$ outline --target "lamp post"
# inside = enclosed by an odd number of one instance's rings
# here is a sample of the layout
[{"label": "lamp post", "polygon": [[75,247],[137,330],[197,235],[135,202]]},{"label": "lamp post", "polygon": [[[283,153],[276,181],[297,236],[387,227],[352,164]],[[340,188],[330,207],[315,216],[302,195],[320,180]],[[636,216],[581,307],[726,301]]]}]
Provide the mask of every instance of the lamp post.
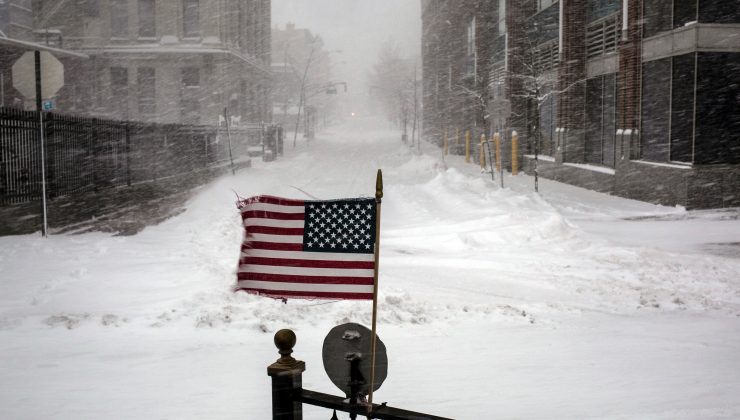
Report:
[{"label": "lamp post", "polygon": [[[302,109],[305,107],[306,95],[306,83],[309,70],[315,59],[316,47],[320,37],[316,36],[311,40],[311,49],[306,63],[301,81],[301,87],[299,104],[294,135],[293,147],[296,148],[298,130],[300,125],[301,113]],[[341,53],[343,50],[334,50],[324,53],[327,55],[331,53]],[[346,83],[345,85],[345,92],[346,90]]]}]

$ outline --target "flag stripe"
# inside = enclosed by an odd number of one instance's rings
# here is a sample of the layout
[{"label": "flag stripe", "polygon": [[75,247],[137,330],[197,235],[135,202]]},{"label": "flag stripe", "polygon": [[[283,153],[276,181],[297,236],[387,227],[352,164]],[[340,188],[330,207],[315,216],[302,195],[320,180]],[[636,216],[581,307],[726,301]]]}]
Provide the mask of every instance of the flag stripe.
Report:
[{"label": "flag stripe", "polygon": [[238,273],[237,280],[250,280],[269,281],[289,283],[309,283],[332,284],[347,284],[370,285],[374,285],[374,279],[367,277],[340,277],[336,276],[332,277],[301,276],[291,275],[282,275],[248,272],[246,273]]},{"label": "flag stripe", "polygon": [[247,235],[247,240],[250,241],[262,242],[283,243],[293,243],[302,244],[303,240],[303,236],[293,235],[277,235],[255,234],[249,232]]},{"label": "flag stripe", "polygon": [[316,299],[330,299],[353,300],[373,300],[373,293],[346,293],[324,292],[317,292],[279,291],[275,291],[260,289],[255,289],[243,287],[248,293],[274,298],[293,298]]},{"label": "flag stripe", "polygon": [[273,219],[253,218],[249,218],[244,220],[244,226],[248,228],[255,226],[271,227],[282,228],[293,228],[304,229],[304,220],[279,220]]},{"label": "flag stripe", "polygon": [[278,266],[268,266],[252,264],[242,264],[239,269],[239,272],[250,272],[271,274],[294,275],[325,276],[332,277],[332,276],[351,277],[374,277],[374,269],[345,269],[323,268],[300,267]]},{"label": "flag stripe", "polygon": [[278,250],[276,251],[303,251],[303,244],[283,243],[265,242],[247,241],[242,246],[242,250],[251,249]]},{"label": "flag stripe", "polygon": [[267,203],[253,203],[245,205],[241,210],[242,214],[248,211],[269,211],[273,212],[294,213],[304,213],[305,207],[303,204],[299,206],[289,206]]},{"label": "flag stripe", "polygon": [[285,213],[281,212],[259,211],[247,211],[242,213],[242,216],[244,219],[249,218],[255,218],[281,220],[304,220],[304,213]]},{"label": "flag stripe", "polygon": [[304,236],[304,228],[286,228],[263,226],[250,226],[247,233],[275,235],[289,235]]},{"label": "flag stripe", "polygon": [[264,290],[277,291],[306,292],[363,293],[373,293],[373,285],[336,284],[300,283],[290,283],[272,282],[248,280],[243,280],[238,282],[239,287]]},{"label": "flag stripe", "polygon": [[367,261],[374,262],[374,254],[336,253],[325,253],[294,251],[282,251],[258,249],[244,249],[240,257],[242,258],[252,256],[256,257],[273,258],[298,259],[309,260],[324,260],[347,261]]},{"label": "flag stripe", "polygon": [[256,265],[275,266],[279,265],[291,267],[318,268],[347,269],[374,269],[374,262],[342,261],[320,260],[285,259],[254,257],[248,257],[240,259],[240,264],[247,265],[253,264]]}]

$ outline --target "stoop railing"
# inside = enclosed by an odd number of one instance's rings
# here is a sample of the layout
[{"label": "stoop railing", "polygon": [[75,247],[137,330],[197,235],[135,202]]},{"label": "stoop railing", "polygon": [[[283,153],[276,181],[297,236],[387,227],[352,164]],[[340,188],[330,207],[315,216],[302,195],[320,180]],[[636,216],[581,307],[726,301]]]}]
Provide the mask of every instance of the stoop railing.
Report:
[{"label": "stoop railing", "polygon": [[272,379],[272,420],[303,420],[302,408],[303,404],[307,404],[334,410],[331,420],[336,419],[336,411],[349,413],[351,419],[355,419],[359,416],[371,419],[400,420],[452,420],[452,419],[391,407],[384,404],[369,404],[357,401],[353,399],[302,389],[302,374],[305,370],[305,362],[294,359],[291,354],[296,343],[296,335],[292,330],[282,329],[275,334],[274,341],[279,351],[281,358],[267,368],[267,373]]}]

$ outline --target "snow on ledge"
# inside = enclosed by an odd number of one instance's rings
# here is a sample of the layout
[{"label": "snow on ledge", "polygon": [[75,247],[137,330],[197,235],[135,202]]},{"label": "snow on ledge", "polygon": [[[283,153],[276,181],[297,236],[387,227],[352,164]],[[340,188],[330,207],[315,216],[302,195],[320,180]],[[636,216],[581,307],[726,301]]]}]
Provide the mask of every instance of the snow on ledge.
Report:
[{"label": "snow on ledge", "polygon": [[[542,161],[555,162],[555,158],[551,156],[543,155],[538,155],[537,159]],[[535,159],[535,156],[533,155],[524,155],[526,158]]]},{"label": "snow on ledge", "polygon": [[587,170],[611,175],[615,175],[615,169],[611,168],[587,164],[565,163],[562,164],[565,166],[569,166]]},{"label": "snow on ledge", "polygon": [[673,168],[680,169],[692,169],[692,165],[688,164],[678,164],[666,163],[654,162],[642,160],[633,160],[630,162],[633,162],[648,165],[656,166]]}]

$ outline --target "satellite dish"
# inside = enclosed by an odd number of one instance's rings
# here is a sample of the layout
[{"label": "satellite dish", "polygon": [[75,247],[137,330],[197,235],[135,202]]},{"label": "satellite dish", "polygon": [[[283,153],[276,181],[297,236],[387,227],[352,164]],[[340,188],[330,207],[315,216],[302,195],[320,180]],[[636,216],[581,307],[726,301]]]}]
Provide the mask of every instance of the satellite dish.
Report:
[{"label": "satellite dish", "polygon": [[[333,328],[326,337],[323,344],[322,357],[325,370],[331,381],[349,397],[352,393],[352,384],[356,387],[358,394],[368,395],[370,386],[372,355],[372,332],[367,328],[357,323],[347,323]],[[388,364],[386,348],[380,338],[376,336],[376,362],[373,392],[379,389],[386,377]]]}]

